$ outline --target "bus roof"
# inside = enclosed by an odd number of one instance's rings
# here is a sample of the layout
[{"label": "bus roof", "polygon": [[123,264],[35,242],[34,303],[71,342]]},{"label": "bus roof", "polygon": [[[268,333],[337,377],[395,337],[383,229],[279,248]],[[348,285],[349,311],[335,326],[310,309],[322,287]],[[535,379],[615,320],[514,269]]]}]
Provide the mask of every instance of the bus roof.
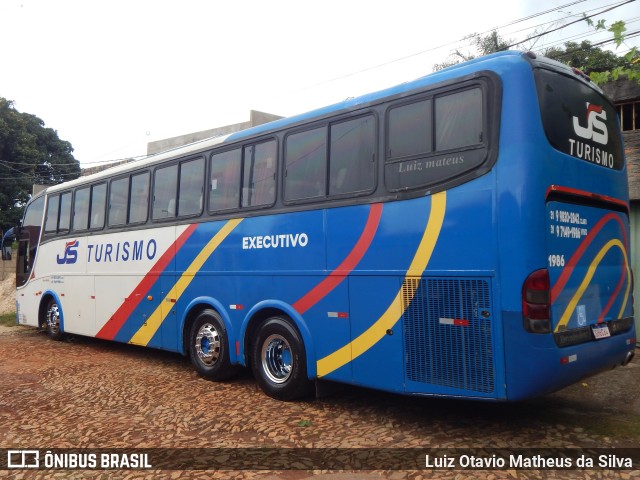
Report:
[{"label": "bus roof", "polygon": [[[91,175],[86,176],[47,188],[45,192],[55,192],[60,190],[101,180],[134,170],[154,165],[161,162],[203,152],[215,146],[275,132],[281,129],[297,125],[341,112],[346,112],[383,101],[389,97],[405,93],[434,84],[443,82],[462,75],[469,74],[485,69],[490,70],[493,63],[499,62],[506,57],[527,57],[526,61],[576,74],[571,68],[565,65],[543,57],[538,57],[532,53],[526,53],[519,51],[505,51],[477,58],[386,89],[352,98],[304,113],[281,119],[224,136],[214,137],[206,139],[173,149],[138,160],[116,166]],[[592,82],[591,86],[599,90]]]}]

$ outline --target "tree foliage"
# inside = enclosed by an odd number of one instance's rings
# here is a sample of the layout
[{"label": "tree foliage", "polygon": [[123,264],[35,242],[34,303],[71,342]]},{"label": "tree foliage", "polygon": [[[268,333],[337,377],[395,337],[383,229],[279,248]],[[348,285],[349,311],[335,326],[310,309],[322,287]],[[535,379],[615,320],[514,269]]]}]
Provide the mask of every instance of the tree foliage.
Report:
[{"label": "tree foliage", "polygon": [[474,48],[475,46],[475,52],[464,52],[458,49],[452,52],[444,62],[433,66],[434,71],[438,71],[465,61],[471,60],[477,57],[486,55],[507,49],[511,41],[503,38],[495,30],[485,35],[474,33],[463,38],[465,41],[469,41]]},{"label": "tree foliage", "polygon": [[[577,68],[588,74],[595,83],[600,84],[623,77],[640,83],[640,52],[637,47],[630,48],[623,56],[602,48],[597,44],[593,44],[587,40],[580,43],[572,42],[565,43],[563,47],[554,47],[537,53]],[[509,49],[512,45],[520,45],[525,42],[514,43],[510,40],[502,38],[495,30],[486,35],[473,34],[464,38],[471,41],[471,45],[475,48],[475,53],[465,53],[455,49],[443,63],[433,66],[436,71],[476,57]],[[595,23],[585,15],[584,19],[596,32],[605,30],[613,35],[612,39],[601,43],[604,44],[614,42],[617,48],[624,46],[626,27],[624,20],[615,22],[608,27],[605,21],[601,20]],[[537,38],[546,34],[537,34],[531,38]]]},{"label": "tree foliage", "polygon": [[60,139],[56,131],[45,127],[44,121],[32,114],[18,112],[15,108],[13,102],[0,97],[0,227],[5,229],[18,224],[25,204],[30,197],[33,184],[51,185],[76,178],[80,175],[80,163],[72,156],[73,148],[69,142]]}]

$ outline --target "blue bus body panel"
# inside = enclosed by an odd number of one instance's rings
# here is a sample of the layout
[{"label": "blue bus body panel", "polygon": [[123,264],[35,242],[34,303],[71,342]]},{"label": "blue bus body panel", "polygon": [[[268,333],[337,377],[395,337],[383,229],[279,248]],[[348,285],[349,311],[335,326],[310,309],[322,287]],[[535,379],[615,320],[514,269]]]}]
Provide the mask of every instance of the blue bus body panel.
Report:
[{"label": "blue bus body panel", "polygon": [[[154,235],[160,230],[173,237],[171,245],[123,304],[101,329],[97,336],[188,354],[184,341],[190,314],[209,307],[218,311],[227,328],[231,362],[248,366],[254,322],[276,314],[289,316],[304,340],[309,378],[335,381],[406,394],[517,400],[556,390],[599,371],[622,363],[635,344],[634,326],[601,339],[591,338],[578,344],[558,345],[562,333],[586,328],[596,336],[598,327],[633,316],[630,288],[628,198],[625,169],[610,169],[562,152],[551,145],[544,128],[531,60],[514,51],[482,58],[415,81],[292,118],[284,119],[231,135],[224,142],[236,145],[268,135],[286,137],[282,129],[301,126],[313,120],[374,108],[390,98],[399,99],[432,86],[452,86],[458,79],[491,78],[475,90],[495,88],[496,123],[496,138],[476,178],[438,185],[435,190],[385,191],[385,138],[380,137],[376,194],[352,199],[330,198],[325,203],[290,205],[278,197],[275,210],[246,209],[189,224],[155,224],[143,234]],[[522,286],[532,272],[542,269],[549,270],[551,333],[531,333],[524,328]]]}]

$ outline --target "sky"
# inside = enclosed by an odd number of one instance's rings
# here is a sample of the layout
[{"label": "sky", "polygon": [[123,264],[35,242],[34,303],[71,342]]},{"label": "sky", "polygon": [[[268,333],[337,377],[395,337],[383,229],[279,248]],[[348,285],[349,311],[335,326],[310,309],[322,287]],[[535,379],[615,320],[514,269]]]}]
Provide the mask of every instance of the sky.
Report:
[{"label": "sky", "polygon": [[[246,121],[251,109],[289,116],[408,81],[433,72],[433,65],[445,61],[456,48],[473,53],[464,37],[473,33],[487,33],[495,28],[502,37],[520,41],[533,32],[546,32],[578,18],[584,12],[590,14],[622,4],[624,0],[452,0],[448,1],[410,0],[116,0],[0,0],[0,96],[13,101],[17,110],[36,115],[74,147],[74,155],[83,167],[145,154],[147,142]],[[595,34],[584,21],[540,38],[532,49],[586,39],[595,42],[612,38],[610,33]],[[634,1],[593,19],[624,20],[630,33],[640,30],[640,2]],[[640,45],[640,36],[630,39],[618,52]]]}]

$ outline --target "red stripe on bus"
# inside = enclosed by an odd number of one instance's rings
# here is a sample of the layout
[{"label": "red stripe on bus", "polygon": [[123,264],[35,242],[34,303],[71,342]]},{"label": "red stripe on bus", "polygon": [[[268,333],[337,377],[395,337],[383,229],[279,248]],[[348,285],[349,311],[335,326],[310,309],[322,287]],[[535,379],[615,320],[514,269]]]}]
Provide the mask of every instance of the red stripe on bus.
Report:
[{"label": "red stripe on bus", "polygon": [[167,267],[178,251],[198,226],[194,224],[189,226],[156,262],[147,274],[125,301],[95,336],[98,338],[112,340],[141,301],[146,295],[158,278],[157,274],[163,271]]},{"label": "red stripe on bus", "polygon": [[616,300],[625,280],[627,270],[624,267],[621,276],[616,287],[607,304],[601,313],[597,320],[597,323],[604,323],[604,318],[611,308]]},{"label": "red stripe on bus", "polygon": [[623,200],[613,197],[583,190],[555,185],[551,185],[546,192],[546,198],[548,199],[551,193],[556,192],[569,195],[602,201],[615,204],[621,207],[627,212],[629,211],[629,204]]},{"label": "red stripe on bus", "polygon": [[620,225],[624,242],[625,248],[628,248],[626,231],[624,225],[619,216],[613,213],[609,213],[601,218],[594,226],[589,233],[580,244],[566,265],[563,269],[561,274],[551,291],[551,302],[553,303],[557,298],[569,279],[576,265],[590,244],[605,224],[612,219],[616,220]]},{"label": "red stripe on bus", "polygon": [[339,266],[334,270],[322,281],[296,302],[293,304],[293,308],[301,315],[308,310],[335,288],[353,270],[363,257],[370,245],[374,237],[379,224],[382,213],[382,204],[372,204],[370,208],[369,215],[363,231],[355,246]]}]

